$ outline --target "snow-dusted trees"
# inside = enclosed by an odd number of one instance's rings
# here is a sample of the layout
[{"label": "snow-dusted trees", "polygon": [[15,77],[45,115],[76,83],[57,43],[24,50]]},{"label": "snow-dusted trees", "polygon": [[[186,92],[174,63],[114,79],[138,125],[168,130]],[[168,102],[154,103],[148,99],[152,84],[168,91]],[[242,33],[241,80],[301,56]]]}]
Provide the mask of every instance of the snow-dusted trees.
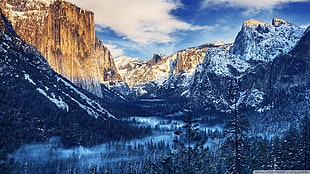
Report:
[{"label": "snow-dusted trees", "polygon": [[268,169],[276,170],[280,169],[281,165],[282,150],[281,149],[281,141],[279,137],[273,137],[275,138],[271,139],[269,153],[269,162]]},{"label": "snow-dusted trees", "polygon": [[301,157],[299,157],[300,139],[298,130],[295,127],[291,126],[284,137],[283,141],[282,142],[282,146],[281,150],[282,152],[281,157],[282,155],[281,162],[281,169],[287,169],[285,170],[294,169],[298,169],[300,164],[300,160],[297,160]]},{"label": "snow-dusted trees", "polygon": [[250,151],[248,155],[249,155],[249,164],[251,169],[261,169],[259,170],[267,169],[269,168],[270,160],[269,160],[271,155],[269,152],[269,144],[268,140],[260,138],[259,139],[251,143]]},{"label": "snow-dusted trees", "polygon": [[248,121],[244,115],[239,112],[238,105],[238,98],[240,92],[238,82],[234,80],[231,80],[229,86],[230,84],[230,90],[228,96],[228,100],[229,108],[233,116],[233,117],[226,125],[226,133],[224,141],[222,148],[223,152],[223,157],[226,165],[225,169],[227,173],[236,174],[248,173],[247,168],[247,164],[246,166],[247,160],[248,141],[247,134],[249,125]]},{"label": "snow-dusted trees", "polygon": [[248,146],[247,133],[246,135],[247,128],[246,121],[245,119],[240,117],[241,116],[237,116],[229,122],[226,126],[226,134],[224,143],[222,147],[223,151],[223,155],[225,162],[226,166],[226,170],[228,173],[237,174],[247,173],[247,162]]},{"label": "snow-dusted trees", "polygon": [[300,169],[310,169],[310,120],[309,115],[306,115],[302,118],[301,123],[301,130],[300,135],[301,133],[300,140],[300,149],[299,153],[300,161]]},{"label": "snow-dusted trees", "polygon": [[175,173],[182,174],[197,174],[212,173],[211,170],[210,163],[208,157],[208,148],[205,147],[206,137],[203,137],[204,133],[201,132],[198,127],[198,120],[194,120],[190,113],[183,122],[185,123],[180,130],[175,132],[174,147],[169,155],[155,164],[155,169],[158,173],[177,174]]}]

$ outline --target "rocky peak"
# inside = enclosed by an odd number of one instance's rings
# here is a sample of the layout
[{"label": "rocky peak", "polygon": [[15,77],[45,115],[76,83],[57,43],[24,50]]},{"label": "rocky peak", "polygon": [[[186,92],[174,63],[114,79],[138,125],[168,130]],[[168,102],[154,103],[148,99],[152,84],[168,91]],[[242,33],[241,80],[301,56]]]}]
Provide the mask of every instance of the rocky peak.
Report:
[{"label": "rocky peak", "polygon": [[221,41],[214,41],[212,44],[215,46],[220,46],[225,45],[225,42]]},{"label": "rocky peak", "polygon": [[286,53],[292,49],[303,35],[304,29],[294,25],[283,25],[284,23],[287,24],[289,23],[279,19],[274,19],[273,22],[274,25],[267,24],[257,20],[251,20],[244,22],[241,30],[238,34],[235,40],[234,45],[230,48],[230,52],[240,57],[245,60],[264,61],[264,62],[273,60],[273,59],[280,54]]},{"label": "rocky peak", "polygon": [[[85,124],[85,119],[92,123],[96,127],[100,127],[104,129],[102,123],[106,120],[115,118],[106,108],[103,100],[76,86],[62,76],[56,73],[48,64],[46,60],[36,48],[26,43],[19,37],[11,31],[12,27],[6,18],[1,12],[0,17],[0,85],[1,94],[5,93],[5,95],[1,95],[1,105],[1,114],[6,109],[18,111],[18,117],[11,115],[13,119],[18,119],[19,123],[20,137],[24,143],[28,143],[41,141],[43,142],[52,137],[61,136],[60,132],[63,132],[63,138],[71,137],[75,145],[81,145],[79,138],[75,139],[77,134],[87,137],[95,136],[99,137],[105,134],[98,133],[98,129],[93,129],[89,124]],[[68,129],[76,134],[67,136]],[[86,140],[85,145],[89,142]]]},{"label": "rocky peak", "polygon": [[4,4],[5,3],[7,3],[11,5],[12,10],[20,12],[22,12],[26,10],[30,11],[31,10],[36,10],[40,9],[41,10],[45,10],[52,4],[56,1],[61,1],[59,0],[5,0]]},{"label": "rocky peak", "polygon": [[277,18],[273,18],[272,23],[272,25],[278,27],[282,25],[290,25],[292,24],[284,20]]},{"label": "rocky peak", "polygon": [[145,64],[146,64],[146,62],[138,58],[134,58],[125,56],[121,56],[119,57],[114,59],[115,63],[116,66],[119,71],[127,68],[132,69],[134,69]]},{"label": "rocky peak", "polygon": [[253,27],[261,25],[268,25],[268,24],[263,22],[259,20],[254,19],[250,19],[248,20],[243,23],[243,27]]},{"label": "rocky peak", "polygon": [[120,80],[121,78],[117,71],[110,51],[99,41],[95,34],[94,14],[90,11],[82,9],[68,2],[60,0],[6,0],[4,7],[4,11],[19,36],[28,43],[36,47],[44,56],[53,69],[70,80],[77,85],[99,96],[102,96],[101,83],[107,80]]},{"label": "rocky peak", "polygon": [[300,96],[296,94],[296,91],[309,91],[309,86],[310,82],[309,78],[310,74],[310,33],[308,29],[303,36],[292,50],[286,54],[281,55],[275,58],[271,65],[269,72],[270,76],[269,76],[272,89],[273,92],[282,90],[289,95],[295,95],[293,96]]},{"label": "rocky peak", "polygon": [[166,58],[166,56],[162,54],[154,54],[152,59],[147,62],[149,65],[153,65],[159,62],[165,58]]}]

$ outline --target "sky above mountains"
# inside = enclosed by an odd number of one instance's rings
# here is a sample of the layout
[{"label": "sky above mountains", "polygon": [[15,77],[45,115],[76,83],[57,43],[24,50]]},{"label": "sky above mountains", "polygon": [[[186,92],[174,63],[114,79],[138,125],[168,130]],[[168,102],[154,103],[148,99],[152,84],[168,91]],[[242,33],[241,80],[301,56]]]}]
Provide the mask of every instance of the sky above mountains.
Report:
[{"label": "sky above mountains", "polygon": [[270,24],[273,17],[280,18],[300,26],[307,27],[310,23],[310,0],[129,0],[68,0],[71,2],[83,8],[93,11],[95,14],[95,19],[97,35],[111,51],[114,57],[122,56],[137,57],[146,60],[151,59],[154,53],[161,53],[166,55],[170,55],[176,51],[216,41],[233,42],[244,21],[250,19],[257,19]]}]

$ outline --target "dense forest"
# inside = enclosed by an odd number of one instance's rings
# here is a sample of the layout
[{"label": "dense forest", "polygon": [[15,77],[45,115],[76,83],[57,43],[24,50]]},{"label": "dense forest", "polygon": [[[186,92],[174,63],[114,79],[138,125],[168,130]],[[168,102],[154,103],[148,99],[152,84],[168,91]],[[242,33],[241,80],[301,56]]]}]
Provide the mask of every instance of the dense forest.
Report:
[{"label": "dense forest", "polygon": [[[262,169],[266,170],[289,169],[310,169],[310,120],[309,115],[303,115],[301,120],[295,124],[291,124],[288,129],[280,135],[257,134],[252,130],[253,125],[248,121],[248,117],[236,106],[236,90],[231,90],[231,113],[219,117],[212,116],[204,117],[190,110],[186,110],[180,115],[168,115],[179,109],[179,105],[172,106],[170,110],[163,110],[169,107],[169,101],[151,102],[139,102],[123,105],[124,108],[131,104],[132,114],[139,115],[139,111],[144,114],[135,118],[141,118],[146,115],[149,119],[158,106],[163,108],[161,114],[155,117],[166,119],[153,126],[144,123],[136,119],[123,119],[103,121],[94,121],[89,118],[71,115],[56,116],[52,115],[39,118],[31,118],[20,113],[18,109],[9,107],[5,90],[1,90],[1,115],[0,119],[1,127],[1,173],[8,173],[85,173],[148,173],[153,174],[176,173],[180,174],[219,173],[250,173],[254,170]],[[30,124],[38,124],[45,130],[54,129],[58,130],[44,131],[32,129],[36,126]],[[169,138],[155,139],[157,135],[172,134]],[[223,126],[218,129],[206,129],[219,124]],[[114,107],[121,106],[117,102]],[[43,160],[34,155],[42,156]],[[34,159],[29,154],[33,153]],[[92,156],[89,160],[87,155]],[[136,110],[140,107],[142,111]],[[22,145],[27,143],[31,145]]]}]

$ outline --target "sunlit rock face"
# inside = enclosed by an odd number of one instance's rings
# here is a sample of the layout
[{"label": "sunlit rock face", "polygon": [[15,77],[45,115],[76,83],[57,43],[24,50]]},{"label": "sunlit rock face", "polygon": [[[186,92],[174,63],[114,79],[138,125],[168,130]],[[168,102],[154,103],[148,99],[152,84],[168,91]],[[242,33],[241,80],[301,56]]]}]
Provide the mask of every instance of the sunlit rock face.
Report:
[{"label": "sunlit rock face", "polygon": [[23,117],[42,118],[42,120],[50,120],[46,118],[46,114],[52,113],[53,116],[76,115],[82,116],[87,115],[97,118],[107,119],[113,117],[103,106],[103,102],[93,95],[77,87],[53,70],[48,64],[46,60],[36,48],[26,43],[17,35],[12,26],[0,9],[0,80],[1,78],[0,88],[7,93],[6,99],[8,108],[17,108]]},{"label": "sunlit rock face", "polygon": [[201,63],[205,56],[208,49],[212,47],[218,47],[228,49],[232,44],[218,43],[213,44],[207,44],[196,47],[188,48],[184,50],[178,51],[171,55],[167,56],[160,54],[155,54],[151,60],[147,61],[143,61],[136,58],[120,57],[115,60],[117,67],[124,81],[131,87],[138,86],[142,84],[147,83],[151,81],[156,81],[161,83],[169,77],[169,76],[185,72],[194,72],[197,65]]},{"label": "sunlit rock face", "polygon": [[8,17],[19,36],[28,43],[36,47],[44,56],[53,69],[57,72],[69,79],[74,83],[91,92],[102,97],[100,83],[104,81],[113,80],[120,80],[121,78],[116,69],[110,51],[96,38],[95,31],[94,16],[93,12],[82,9],[70,3],[58,0],[8,0],[4,2],[4,12]]}]

